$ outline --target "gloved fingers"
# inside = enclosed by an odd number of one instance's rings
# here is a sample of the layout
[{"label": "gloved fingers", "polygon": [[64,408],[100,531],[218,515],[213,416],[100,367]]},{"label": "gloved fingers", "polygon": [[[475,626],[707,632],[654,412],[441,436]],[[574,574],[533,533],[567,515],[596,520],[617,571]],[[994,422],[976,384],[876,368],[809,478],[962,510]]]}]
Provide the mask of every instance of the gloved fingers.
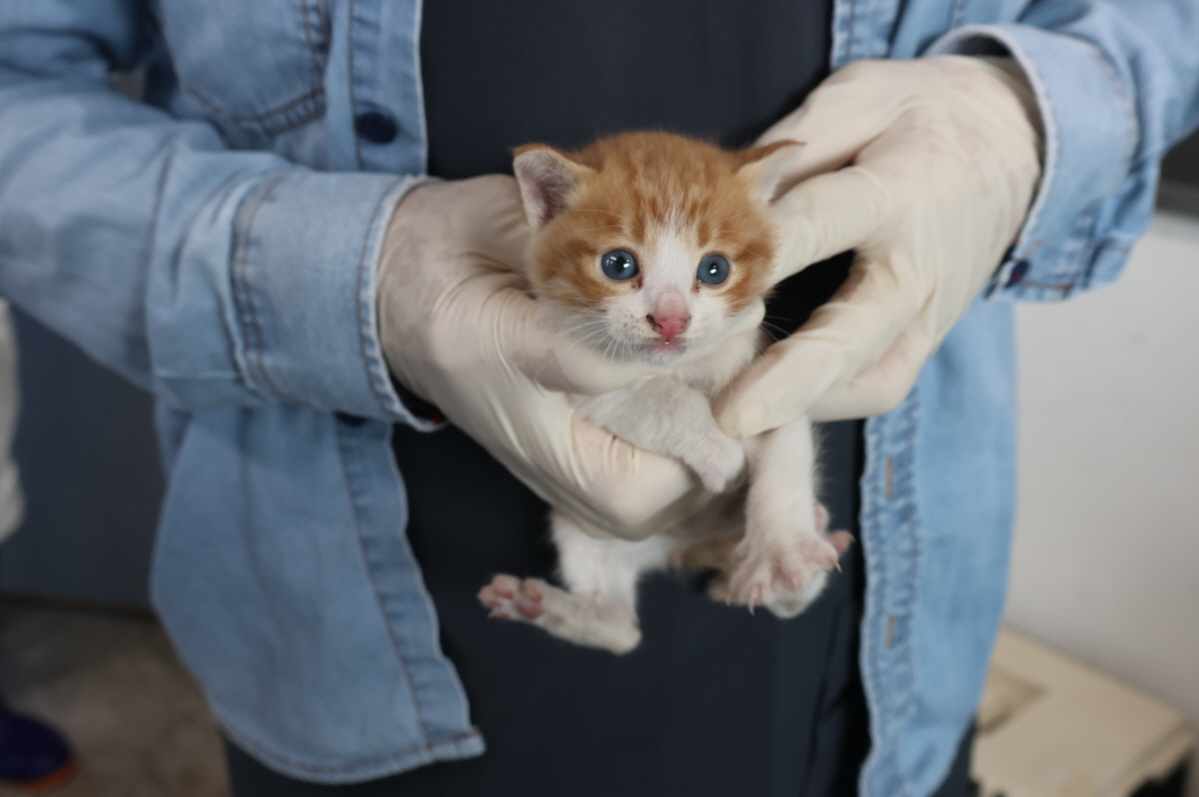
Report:
[{"label": "gloved fingers", "polygon": [[852,166],[833,173],[818,175],[795,186],[776,200],[771,207],[771,214],[779,232],[780,244],[775,264],[774,283],[810,265],[851,249],[858,248],[878,233],[891,211],[891,192],[872,170],[861,166]]},{"label": "gloved fingers", "polygon": [[887,413],[899,406],[909,393],[933,347],[932,337],[919,324],[913,324],[903,331],[889,350],[877,363],[842,386],[817,399],[810,407],[809,414],[814,422],[827,422],[870,417]]},{"label": "gloved fingers", "polygon": [[497,269],[522,273],[530,235],[515,179],[505,175],[485,175],[465,180],[428,182],[413,189],[396,205],[384,244],[382,262],[396,265],[386,270],[407,271],[429,261],[439,263],[436,273],[421,273],[404,278],[410,281],[435,277],[434,284],[454,284],[463,272]]},{"label": "gloved fingers", "polygon": [[599,521],[597,525],[622,538],[640,539],[662,530],[667,518],[682,516],[682,506],[698,501],[702,494],[697,478],[679,461],[643,450],[575,416],[571,427],[573,447],[580,470],[578,474],[581,483],[587,485],[585,511]]},{"label": "gloved fingers", "polygon": [[735,437],[749,437],[790,422],[802,416],[818,398],[838,388],[874,365],[887,351],[920,310],[919,304],[902,287],[888,268],[860,257],[853,267],[846,283],[830,301],[816,310],[806,324],[789,337],[774,344],[756,359],[723,391],[714,405],[716,419],[725,432]]},{"label": "gloved fingers", "polygon": [[842,68],[828,78],[812,91],[801,106],[770,127],[755,143],[762,146],[784,140],[795,140],[805,145],[791,177],[797,181],[840,168],[852,162],[860,150],[881,133],[892,120],[900,92],[883,90],[877,82],[856,79],[863,72],[873,70],[890,85],[890,76],[896,62],[888,62],[880,69],[875,61],[859,61]]},{"label": "gloved fingers", "polygon": [[462,239],[467,244],[465,254],[474,254],[485,260],[524,275],[525,259],[531,233],[526,222],[518,184],[514,178],[506,175],[492,174],[463,181],[465,189],[476,192],[473,200],[486,207],[486,212],[474,214],[470,219],[470,226],[459,231]]},{"label": "gloved fingers", "polygon": [[[638,361],[616,359],[592,344],[587,335],[563,328],[561,323],[546,306],[536,301],[515,284],[509,284],[498,292],[491,293],[475,322],[479,329],[492,329],[492,343],[498,347],[500,357],[532,380],[551,390],[570,393],[595,394],[623,388],[652,372],[652,366]],[[496,282],[513,274],[480,281],[488,285],[483,291],[493,290]]]},{"label": "gloved fingers", "polygon": [[478,395],[479,401],[461,426],[524,483],[547,502],[589,524],[625,538],[638,539],[661,530],[666,518],[674,516],[699,494],[698,481],[679,461],[647,452],[578,417],[564,395],[532,388],[518,393],[504,389]]}]

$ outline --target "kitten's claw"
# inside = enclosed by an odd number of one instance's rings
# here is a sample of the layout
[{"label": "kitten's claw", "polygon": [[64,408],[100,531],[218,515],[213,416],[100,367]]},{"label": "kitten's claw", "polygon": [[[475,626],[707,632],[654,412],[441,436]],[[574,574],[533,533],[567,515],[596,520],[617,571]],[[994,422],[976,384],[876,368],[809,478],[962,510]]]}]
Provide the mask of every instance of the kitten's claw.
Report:
[{"label": "kitten's claw", "polygon": [[853,543],[855,539],[852,534],[843,530],[833,532],[828,535],[829,542],[836,550],[839,556],[845,553]]},{"label": "kitten's claw", "polygon": [[[726,587],[731,602],[748,606],[764,605],[777,615],[787,617],[797,614],[820,593],[827,578],[827,572],[835,567],[839,569],[839,558],[852,542],[852,536],[843,531],[831,533],[802,534],[798,540],[762,539],[748,535],[738,546],[735,553],[738,561]],[[819,506],[816,515],[817,526],[827,526],[828,514]]]},{"label": "kitten's claw", "polygon": [[[785,619],[798,615],[822,592],[827,580],[828,570],[818,570],[804,583],[796,586],[791,589],[778,592],[767,605],[768,609],[778,617]],[[841,569],[839,558],[855,540],[847,531],[837,531],[827,535],[828,542],[837,552],[838,558],[833,565],[840,573]]]}]

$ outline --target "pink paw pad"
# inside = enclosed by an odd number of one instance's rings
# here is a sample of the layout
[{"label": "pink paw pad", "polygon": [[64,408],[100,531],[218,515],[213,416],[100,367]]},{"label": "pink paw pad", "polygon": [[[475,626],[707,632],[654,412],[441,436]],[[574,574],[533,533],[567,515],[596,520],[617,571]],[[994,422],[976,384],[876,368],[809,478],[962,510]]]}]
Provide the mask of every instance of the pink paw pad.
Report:
[{"label": "pink paw pad", "polygon": [[490,584],[483,587],[478,594],[479,601],[491,610],[490,616],[497,619],[520,620],[532,621],[544,614],[541,592],[531,580],[523,580],[507,575],[496,575]]}]

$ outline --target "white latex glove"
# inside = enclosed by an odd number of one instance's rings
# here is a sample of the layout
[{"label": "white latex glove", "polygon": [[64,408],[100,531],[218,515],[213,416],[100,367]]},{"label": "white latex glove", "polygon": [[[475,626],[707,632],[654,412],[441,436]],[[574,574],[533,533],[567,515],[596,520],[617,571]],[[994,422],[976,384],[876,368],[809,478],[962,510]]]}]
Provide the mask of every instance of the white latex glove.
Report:
[{"label": "white latex glove", "polygon": [[908,61],[863,61],[842,68],[822,83],[799,109],[768,130],[759,144],[790,138],[806,143],[801,180],[772,206],[781,234],[778,280],[842,251],[857,250],[847,283],[795,333],[774,345],[748,367],[717,401],[717,420],[728,433],[743,438],[784,424],[807,412],[817,421],[865,417],[893,410],[909,392],[921,368],[992,275],[1023,223],[1040,175],[1041,129],[1034,98],[1019,67],[1012,60],[947,56]]},{"label": "white latex glove", "polygon": [[464,181],[431,183],[415,189],[402,200],[390,221],[378,274],[378,302],[381,344],[393,376],[412,392],[430,402],[547,502],[611,533],[634,538],[645,536],[687,513],[700,498],[697,483],[681,463],[640,450],[608,433],[576,418],[564,391],[589,394],[624,386],[643,374],[638,366],[614,362],[559,332],[542,314],[542,308],[526,293],[527,283],[513,267],[522,264],[529,236],[515,179],[494,175]]}]

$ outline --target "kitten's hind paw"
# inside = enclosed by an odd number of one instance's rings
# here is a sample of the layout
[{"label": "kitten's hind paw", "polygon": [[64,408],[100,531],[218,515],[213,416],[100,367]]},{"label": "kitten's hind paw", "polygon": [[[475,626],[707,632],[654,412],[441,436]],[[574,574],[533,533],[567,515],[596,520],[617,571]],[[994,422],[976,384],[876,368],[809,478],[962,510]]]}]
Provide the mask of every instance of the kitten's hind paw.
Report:
[{"label": "kitten's hind paw", "polygon": [[512,576],[500,574],[494,577],[491,583],[483,587],[478,594],[479,601],[491,610],[490,617],[498,619],[533,621],[540,617],[544,612],[541,592],[532,580],[522,580]]},{"label": "kitten's hind paw", "polygon": [[583,645],[606,649],[618,654],[626,653],[637,646],[641,638],[640,626],[632,607],[619,601],[604,601],[575,595],[538,579],[519,579],[509,575],[498,575],[477,594],[480,602],[490,609],[491,618],[518,621],[535,625],[556,636]]}]

